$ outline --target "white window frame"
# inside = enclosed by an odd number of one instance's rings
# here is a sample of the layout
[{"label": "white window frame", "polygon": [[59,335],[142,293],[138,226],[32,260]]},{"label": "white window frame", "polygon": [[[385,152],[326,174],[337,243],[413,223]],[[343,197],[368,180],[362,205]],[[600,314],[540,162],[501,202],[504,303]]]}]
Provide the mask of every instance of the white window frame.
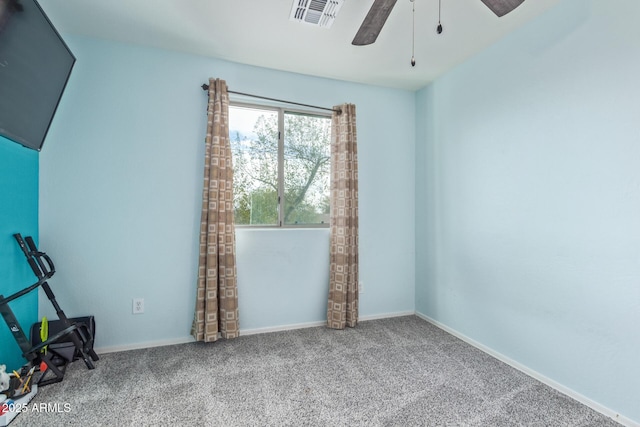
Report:
[{"label": "white window frame", "polygon": [[326,228],[330,226],[329,222],[325,223],[309,224],[284,224],[284,195],[285,191],[284,172],[284,118],[286,113],[300,114],[326,118],[331,120],[333,114],[325,112],[320,112],[309,109],[305,109],[287,108],[269,105],[230,100],[229,107],[235,107],[250,108],[278,112],[278,151],[277,155],[278,159],[277,175],[278,183],[278,197],[277,201],[278,211],[278,224],[235,224],[236,228],[258,229],[259,228],[282,229]]}]

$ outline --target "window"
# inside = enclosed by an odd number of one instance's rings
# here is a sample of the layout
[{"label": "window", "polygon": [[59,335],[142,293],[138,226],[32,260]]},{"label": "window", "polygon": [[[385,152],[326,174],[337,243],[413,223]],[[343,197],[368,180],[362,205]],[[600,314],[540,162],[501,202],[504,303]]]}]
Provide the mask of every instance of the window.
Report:
[{"label": "window", "polygon": [[281,226],[329,226],[329,189],[331,116],[288,110],[279,108],[261,107],[242,104],[234,104],[229,106],[229,124],[234,172],[234,204],[236,225]]}]

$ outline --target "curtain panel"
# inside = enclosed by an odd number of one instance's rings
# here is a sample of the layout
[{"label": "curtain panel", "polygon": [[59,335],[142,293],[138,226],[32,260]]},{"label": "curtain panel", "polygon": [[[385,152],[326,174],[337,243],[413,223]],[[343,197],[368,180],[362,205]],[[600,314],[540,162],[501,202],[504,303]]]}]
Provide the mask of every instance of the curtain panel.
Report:
[{"label": "curtain panel", "polygon": [[196,303],[195,313],[191,333],[197,341],[211,342],[217,340],[219,335],[223,338],[236,338],[239,334],[238,302],[233,195],[233,174],[228,124],[228,95],[226,81],[218,79],[209,79],[207,122],[203,193],[199,247],[199,260]]},{"label": "curtain panel", "polygon": [[331,152],[330,212],[330,281],[327,314],[328,327],[335,329],[343,329],[347,326],[355,327],[358,320],[358,179],[356,116],[355,104],[344,104],[333,108],[342,112],[334,112],[332,119]]}]

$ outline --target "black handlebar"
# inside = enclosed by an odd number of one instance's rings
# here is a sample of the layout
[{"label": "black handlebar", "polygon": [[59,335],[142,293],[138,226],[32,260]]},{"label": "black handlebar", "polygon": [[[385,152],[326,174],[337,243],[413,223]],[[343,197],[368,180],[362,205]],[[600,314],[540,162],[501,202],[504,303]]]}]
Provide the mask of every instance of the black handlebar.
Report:
[{"label": "black handlebar", "polygon": [[14,236],[26,258],[33,272],[39,279],[52,277],[55,272],[55,267],[50,257],[45,253],[38,250],[32,237],[28,236],[23,239],[20,233],[17,233],[12,236]]}]

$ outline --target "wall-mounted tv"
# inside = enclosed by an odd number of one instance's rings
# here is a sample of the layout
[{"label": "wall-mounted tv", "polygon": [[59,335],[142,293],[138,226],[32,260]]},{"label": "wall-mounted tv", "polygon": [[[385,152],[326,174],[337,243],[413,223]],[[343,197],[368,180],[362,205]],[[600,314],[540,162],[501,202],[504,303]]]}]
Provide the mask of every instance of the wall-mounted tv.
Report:
[{"label": "wall-mounted tv", "polygon": [[41,150],[43,143],[74,64],[75,58],[36,0],[0,0],[0,135],[32,149]]}]

